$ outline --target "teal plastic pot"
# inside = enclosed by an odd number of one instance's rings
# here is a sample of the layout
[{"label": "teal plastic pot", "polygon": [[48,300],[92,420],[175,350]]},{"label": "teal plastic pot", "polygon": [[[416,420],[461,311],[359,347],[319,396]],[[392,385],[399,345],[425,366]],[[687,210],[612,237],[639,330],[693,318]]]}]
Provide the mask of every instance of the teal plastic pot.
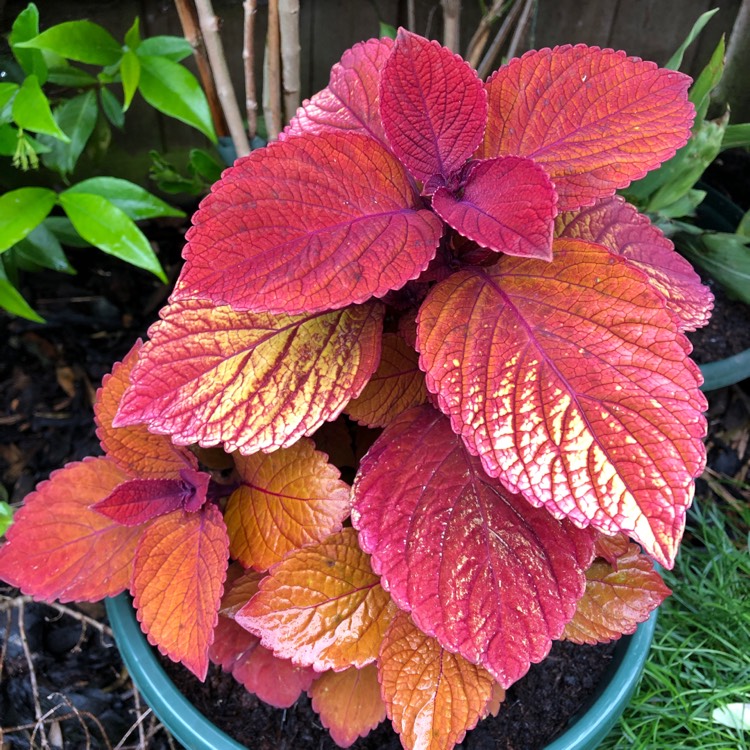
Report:
[{"label": "teal plastic pot", "polygon": [[[241,745],[217,728],[182,695],[164,671],[154,651],[142,633],[129,597],[122,595],[106,601],[107,611],[116,641],[126,666],[136,686],[156,715],[178,741],[189,750],[247,750]],[[645,663],[653,636],[656,620],[656,612],[649,620],[641,625],[633,636],[626,636],[619,641],[611,663],[598,692],[587,707],[572,720],[566,732],[547,746],[546,750],[594,750],[608,734],[632,697]]]}]

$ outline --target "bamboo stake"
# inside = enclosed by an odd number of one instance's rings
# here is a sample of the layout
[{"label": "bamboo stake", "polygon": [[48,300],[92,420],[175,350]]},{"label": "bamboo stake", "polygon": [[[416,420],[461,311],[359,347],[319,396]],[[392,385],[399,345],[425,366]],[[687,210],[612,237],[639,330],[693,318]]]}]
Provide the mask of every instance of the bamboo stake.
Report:
[{"label": "bamboo stake", "polygon": [[415,0],[407,0],[407,27],[409,31],[414,32],[416,31],[416,7]]},{"label": "bamboo stake", "polygon": [[516,57],[532,11],[535,5],[536,0],[527,0],[520,18],[516,26],[515,32],[509,46],[507,54],[509,59]]},{"label": "bamboo stake", "polygon": [[513,5],[477,68],[477,72],[480,78],[484,79],[491,73],[494,68],[495,61],[499,54],[505,41],[520,13],[522,9],[520,2],[516,1]]},{"label": "bamboo stake", "polygon": [[264,58],[264,77],[263,106],[268,137],[269,141],[276,140],[281,130],[282,119],[281,112],[281,89],[279,0],[269,0],[268,11],[268,24],[266,48]]},{"label": "bamboo stake", "polygon": [[221,41],[218,33],[219,21],[212,9],[211,0],[195,0],[201,30],[217,87],[217,92],[224,112],[235,149],[238,157],[246,155],[250,152],[250,148],[231,81]]},{"label": "bamboo stake", "polygon": [[246,110],[248,135],[251,140],[255,137],[257,130],[257,114],[258,106],[254,70],[254,40],[255,18],[257,7],[257,0],[244,0],[244,39],[243,54]]},{"label": "bamboo stake", "polygon": [[301,88],[300,75],[299,9],[299,0],[279,0],[279,17],[282,75],[285,121],[289,121],[295,113],[301,102],[300,92]]},{"label": "bamboo stake", "polygon": [[488,40],[493,22],[500,17],[506,0],[495,0],[493,4],[481,18],[467,48],[465,58],[472,67],[476,68],[480,61]]},{"label": "bamboo stake", "polygon": [[460,22],[461,0],[441,0],[441,4],[443,9],[444,29],[444,46],[456,53],[460,50]]}]

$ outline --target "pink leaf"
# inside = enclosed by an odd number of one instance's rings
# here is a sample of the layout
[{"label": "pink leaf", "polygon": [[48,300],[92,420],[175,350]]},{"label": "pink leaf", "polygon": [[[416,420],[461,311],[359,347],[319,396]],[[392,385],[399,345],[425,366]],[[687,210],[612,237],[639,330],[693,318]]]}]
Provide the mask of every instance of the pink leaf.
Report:
[{"label": "pink leaf", "polygon": [[659,293],[644,282],[643,275],[603,247],[578,240],[556,240],[552,263],[505,257],[495,266],[458,272],[435,287],[421,307],[418,323],[418,344],[429,390],[438,394],[439,404],[471,451],[480,456],[485,470],[535,505],[543,505],[557,517],[570,517],[577,525],[591,525],[609,535],[624,530],[636,539],[659,561],[671,567],[684,526],[685,512],[693,496],[693,478],[701,473],[705,460],[705,399],[699,390],[700,372],[687,356],[690,348]]},{"label": "pink leaf", "polygon": [[483,143],[476,154],[480,159],[512,154],[531,158],[544,167],[554,182],[559,196],[559,209],[569,210],[590,204],[641,177],[671,157],[689,138],[694,111],[686,96],[691,79],[678,72],[660,69],[653,63],[626,56],[623,52],[582,45],[566,46],[529,52],[498,70],[486,83],[490,112]]},{"label": "pink leaf", "polygon": [[714,297],[710,290],[700,282],[700,278],[688,261],[678,254],[670,240],[644,216],[618,196],[601,200],[591,207],[578,211],[562,213],[556,218],[555,231],[557,237],[575,238],[596,242],[627,259],[630,264],[644,272],[653,286],[663,294],[667,301],[667,307],[681,319],[681,330],[694,330],[708,323]]},{"label": "pink leaf", "polygon": [[463,236],[495,251],[514,255],[552,260],[552,233],[555,215],[556,194],[551,182],[545,172],[531,160],[513,157],[471,162],[465,184],[458,196],[445,187],[438,188],[433,197],[433,208],[439,216]]},{"label": "pink leaf", "polygon": [[377,367],[380,349],[383,307],[376,302],[326,313],[295,316],[235,312],[230,307],[215,307],[208,301],[195,300],[175,303],[162,310],[162,320],[150,328],[151,339],[144,347],[140,361],[132,377],[133,385],[125,394],[115,423],[147,422],[154,432],[169,434],[177,444],[210,446],[223,443],[228,452],[238,450],[244,454],[288,446],[338,415],[349,400],[360,393]]},{"label": "pink leaf", "polygon": [[381,115],[386,134],[394,152],[417,179],[425,180],[434,175],[441,175],[446,178],[461,167],[471,156],[481,141],[487,114],[487,98],[481,81],[471,67],[458,56],[436,43],[400,28],[394,50],[386,63],[381,82]]},{"label": "pink leaf", "polygon": [[304,133],[318,133],[328,130],[344,130],[364,133],[377,140],[385,147],[389,148],[380,118],[379,105],[379,87],[382,70],[393,48],[393,41],[388,38],[370,40],[356,44],[344,53],[339,63],[333,65],[328,86],[304,102],[280,136],[280,141]]},{"label": "pink leaf", "polygon": [[329,310],[379,297],[417,277],[435,255],[444,225],[432,212],[421,207],[421,200],[402,164],[374,139],[358,133],[324,132],[318,135],[301,135],[256,151],[225,172],[194,217],[184,254],[186,262],[171,299],[182,300],[198,297],[211,300],[215,305],[231,305],[234,309],[294,313]]},{"label": "pink leaf", "polygon": [[585,587],[584,570],[593,556],[593,535],[534,507],[485,474],[478,459],[470,455],[460,438],[453,433],[448,419],[430,406],[408,410],[387,427],[363,460],[355,482],[352,521],[360,533],[360,542],[399,607],[410,612],[417,627],[436,638],[444,648],[484,667],[506,688],[528,671],[530,663],[541,661],[573,615]]}]

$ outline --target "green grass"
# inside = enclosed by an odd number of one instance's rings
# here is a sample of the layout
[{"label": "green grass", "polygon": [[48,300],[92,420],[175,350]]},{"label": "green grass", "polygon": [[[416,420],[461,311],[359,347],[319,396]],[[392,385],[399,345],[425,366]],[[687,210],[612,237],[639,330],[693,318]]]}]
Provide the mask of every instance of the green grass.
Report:
[{"label": "green grass", "polygon": [[602,745],[602,750],[744,750],[750,747],[750,732],[723,726],[712,719],[713,710],[731,703],[750,703],[750,553],[749,549],[750,507],[736,506],[729,514],[722,514],[713,503],[698,501],[691,512],[688,527],[690,538],[682,547],[674,570],[663,575],[673,594],[661,607],[654,640],[639,690],[617,726]]}]

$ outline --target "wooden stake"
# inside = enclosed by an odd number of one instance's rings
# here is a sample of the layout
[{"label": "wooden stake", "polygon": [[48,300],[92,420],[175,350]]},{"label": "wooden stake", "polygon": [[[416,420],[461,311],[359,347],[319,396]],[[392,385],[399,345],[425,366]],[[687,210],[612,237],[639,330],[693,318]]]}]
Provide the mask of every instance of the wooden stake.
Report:
[{"label": "wooden stake", "polygon": [[268,11],[268,22],[267,39],[264,60],[264,77],[263,106],[268,137],[269,141],[276,140],[282,128],[281,99],[280,38],[279,0],[269,0]]},{"label": "wooden stake", "polygon": [[458,54],[460,47],[460,22],[461,0],[441,0],[441,4],[443,9],[444,31],[444,46]]},{"label": "wooden stake", "polygon": [[247,118],[247,131],[251,140],[255,137],[257,130],[257,113],[258,107],[254,68],[254,40],[255,18],[257,7],[257,0],[244,0],[244,41],[243,52],[245,95],[245,102]]}]

